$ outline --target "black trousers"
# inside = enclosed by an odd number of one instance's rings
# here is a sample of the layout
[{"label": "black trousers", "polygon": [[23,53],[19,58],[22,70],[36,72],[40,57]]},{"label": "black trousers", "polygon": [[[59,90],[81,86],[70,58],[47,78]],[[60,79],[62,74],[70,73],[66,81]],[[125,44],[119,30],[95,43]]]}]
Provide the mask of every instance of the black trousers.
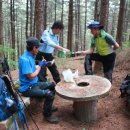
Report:
[{"label": "black trousers", "polygon": [[[48,68],[52,75],[54,81],[57,83],[61,81],[59,72],[55,63],[53,65],[49,66],[48,67]],[[42,60],[44,56],[44,58],[47,62],[48,61],[52,61],[54,58],[52,54],[51,53],[47,53],[39,52],[38,53],[36,57],[36,62],[38,60]],[[46,67],[44,69],[43,67],[38,75],[39,81],[43,81],[47,79],[45,77],[47,76]]]},{"label": "black trousers", "polygon": [[[48,82],[38,82],[34,84],[26,91],[21,93],[23,94],[22,95],[26,97],[31,97],[41,99],[45,98],[44,104],[43,107],[43,112],[44,116],[51,116],[52,112],[51,109],[52,111],[52,105],[54,100],[55,92],[55,84],[51,82],[50,83]],[[46,94],[44,90],[45,90],[48,89],[51,91],[52,91],[53,94],[51,95],[46,95]]]},{"label": "black trousers", "polygon": [[104,56],[99,55],[98,53],[86,54],[84,65],[86,75],[93,74],[92,69],[92,60],[96,61],[100,61],[103,65],[104,78],[105,76],[111,83],[112,81],[112,74],[115,62],[116,55],[114,52],[108,55]]}]

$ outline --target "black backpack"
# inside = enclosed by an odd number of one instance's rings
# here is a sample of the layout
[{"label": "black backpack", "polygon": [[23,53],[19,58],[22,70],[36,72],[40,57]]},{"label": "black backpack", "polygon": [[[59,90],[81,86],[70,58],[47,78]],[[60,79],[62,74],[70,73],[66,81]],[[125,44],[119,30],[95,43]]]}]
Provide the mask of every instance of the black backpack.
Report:
[{"label": "black backpack", "polygon": [[126,104],[127,107],[130,103],[130,77],[128,74],[124,79],[122,83],[121,84],[120,89],[121,95],[120,96],[121,98],[125,98]]}]

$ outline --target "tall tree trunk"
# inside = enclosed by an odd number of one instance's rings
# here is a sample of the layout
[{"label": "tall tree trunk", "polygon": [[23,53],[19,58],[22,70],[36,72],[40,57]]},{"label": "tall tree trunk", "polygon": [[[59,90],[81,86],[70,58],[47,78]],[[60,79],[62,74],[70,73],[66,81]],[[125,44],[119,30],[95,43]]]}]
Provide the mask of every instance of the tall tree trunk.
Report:
[{"label": "tall tree trunk", "polygon": [[57,7],[57,0],[55,0],[55,22],[57,18],[56,19]]},{"label": "tall tree trunk", "polygon": [[112,26],[111,31],[111,35],[114,36],[115,32],[116,18],[115,20],[116,14],[116,7],[115,5],[112,13],[112,17],[111,15],[112,19],[111,26]]},{"label": "tall tree trunk", "polygon": [[18,59],[20,55],[20,45],[19,47],[20,43],[19,38],[20,40],[19,35],[19,31],[17,27],[18,27],[18,9],[16,9],[16,43],[15,48],[17,51],[17,56],[16,54],[17,57],[16,58]]},{"label": "tall tree trunk", "polygon": [[11,38],[12,40],[11,35],[11,29],[10,28],[11,26],[9,21],[7,21],[7,32],[8,40],[7,38],[6,42],[11,48],[11,42],[12,44]]},{"label": "tall tree trunk", "polygon": [[79,33],[78,26],[78,1],[76,0],[75,3],[75,21],[74,19],[75,23],[75,46],[74,50],[77,51],[79,49],[78,46],[79,36],[78,38]]},{"label": "tall tree trunk", "polygon": [[79,45],[82,51],[82,43],[81,38],[82,40],[81,35],[81,25],[80,21],[81,23],[80,16],[80,0],[77,1],[78,17],[78,46],[77,44],[78,48],[77,47],[75,51],[78,51]]},{"label": "tall tree trunk", "polygon": [[86,29],[87,17],[87,8],[88,0],[85,0],[85,16],[84,29],[84,41],[83,50],[86,50]]},{"label": "tall tree trunk", "polygon": [[101,0],[101,4],[100,13],[100,20],[105,29],[106,31],[107,29],[107,25],[108,17],[109,7],[108,9],[109,5],[108,7],[109,3],[109,0]]},{"label": "tall tree trunk", "polygon": [[130,34],[129,36],[129,41],[128,39],[130,45]]},{"label": "tall tree trunk", "polygon": [[29,0],[27,0],[26,7],[26,38],[28,38],[28,30],[29,18],[29,5],[28,7],[29,3]]},{"label": "tall tree trunk", "polygon": [[81,51],[82,49],[82,35],[81,28],[82,24],[81,26],[81,21],[80,8],[80,0],[76,0],[75,3],[75,51],[78,51],[79,47]]},{"label": "tall tree trunk", "polygon": [[21,28],[20,33],[21,31],[21,35],[20,42],[21,40],[20,49],[20,56],[22,54],[24,50],[24,46],[22,45],[24,45],[23,40],[23,36],[22,38],[23,34],[23,28],[22,19],[21,21]]},{"label": "tall tree trunk", "polygon": [[124,40],[122,41],[128,41],[129,39],[129,35],[128,37],[129,31],[128,33],[129,29],[128,31],[129,27],[129,25],[128,27],[130,20],[130,16],[129,18],[130,14],[130,2],[127,1],[125,6],[124,15],[123,29],[123,32],[126,34],[124,34],[122,39]]},{"label": "tall tree trunk", "polygon": [[100,21],[99,20],[99,19],[100,13],[99,15],[100,11],[100,7],[99,9],[100,5],[100,0],[96,0],[95,3],[95,7],[94,16],[94,20]]},{"label": "tall tree trunk", "polygon": [[120,0],[120,7],[118,19],[117,33],[116,39],[119,45],[122,46],[122,38],[123,24],[124,10],[125,4],[125,0]]},{"label": "tall tree trunk", "polygon": [[35,0],[35,4],[33,5],[35,5],[34,12],[34,16],[33,29],[33,36],[37,35],[36,34],[36,0]]},{"label": "tall tree trunk", "polygon": [[48,0],[45,0],[44,3],[44,31],[47,27],[47,10]]},{"label": "tall tree trunk", "polygon": [[[61,21],[63,24],[63,19],[64,11],[63,13],[64,9],[64,0],[62,0],[62,6],[61,17]],[[64,41],[63,37],[64,39],[63,34],[63,30],[60,35],[61,46],[65,45],[64,44],[63,41]]]},{"label": "tall tree trunk", "polygon": [[30,0],[30,36],[33,36],[33,9],[34,7],[33,6],[33,2],[34,1]]},{"label": "tall tree trunk", "polygon": [[72,46],[73,34],[73,0],[69,0],[69,9],[68,22],[68,33],[67,46],[68,49],[72,50]]},{"label": "tall tree trunk", "polygon": [[35,6],[35,10],[36,14],[35,12],[36,18],[36,22],[35,20],[36,24],[36,37],[40,40],[43,30],[43,4],[42,0],[36,0]]},{"label": "tall tree trunk", "polygon": [[2,6],[2,1],[0,1],[0,45],[3,44],[4,41],[3,36],[3,19]]},{"label": "tall tree trunk", "polygon": [[[11,34],[12,42],[12,46],[11,46],[14,50],[15,48],[15,11],[14,4],[15,6],[14,0],[11,0],[10,3],[10,12],[11,26]],[[13,54],[12,57],[13,60],[15,60],[15,54]]]},{"label": "tall tree trunk", "polygon": [[[0,1],[0,45],[2,45],[4,41],[3,36],[3,19],[2,6],[2,1]],[[2,66],[0,64],[0,74],[2,74]],[[0,52],[0,63],[2,58],[1,57],[2,57],[2,53]]]}]

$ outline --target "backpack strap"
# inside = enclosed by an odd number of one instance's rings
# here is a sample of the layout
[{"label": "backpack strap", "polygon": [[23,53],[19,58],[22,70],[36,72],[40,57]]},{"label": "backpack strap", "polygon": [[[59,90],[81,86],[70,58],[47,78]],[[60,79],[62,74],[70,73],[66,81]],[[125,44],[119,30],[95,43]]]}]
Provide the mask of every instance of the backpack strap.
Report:
[{"label": "backpack strap", "polygon": [[18,127],[15,116],[13,115],[12,114],[12,119],[14,123],[15,130],[19,130]]},{"label": "backpack strap", "polygon": [[[18,110],[19,108],[18,114],[19,120],[20,120],[22,124],[23,130],[25,130],[27,129],[25,128],[29,129],[27,123],[26,117],[24,111],[23,104],[20,100],[18,103]],[[26,127],[25,126],[26,123]]]},{"label": "backpack strap", "polygon": [[7,89],[13,97],[15,100],[17,104],[18,102],[18,97],[16,93],[14,91],[12,87],[11,82],[7,76],[1,76],[1,77],[4,81],[7,88]]}]

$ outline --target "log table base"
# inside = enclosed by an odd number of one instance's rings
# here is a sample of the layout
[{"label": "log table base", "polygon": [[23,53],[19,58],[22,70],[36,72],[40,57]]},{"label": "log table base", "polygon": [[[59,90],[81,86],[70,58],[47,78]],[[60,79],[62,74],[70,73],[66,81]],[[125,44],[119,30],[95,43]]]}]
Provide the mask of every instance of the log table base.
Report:
[{"label": "log table base", "polygon": [[96,104],[97,106],[97,100],[91,100],[89,101],[75,101],[73,104],[74,114],[77,119],[84,122],[89,122],[96,121],[97,117],[97,109]]},{"label": "log table base", "polygon": [[104,97],[108,95],[111,87],[111,84],[109,80],[105,78],[94,75],[87,75],[83,76],[79,76],[79,77],[74,79],[75,82],[71,83],[70,83],[63,81],[59,82],[56,86],[56,91],[58,95],[65,99],[73,101],[73,109],[75,117],[79,120],[85,122],[89,122],[96,121],[97,117],[97,102],[99,99]]}]

